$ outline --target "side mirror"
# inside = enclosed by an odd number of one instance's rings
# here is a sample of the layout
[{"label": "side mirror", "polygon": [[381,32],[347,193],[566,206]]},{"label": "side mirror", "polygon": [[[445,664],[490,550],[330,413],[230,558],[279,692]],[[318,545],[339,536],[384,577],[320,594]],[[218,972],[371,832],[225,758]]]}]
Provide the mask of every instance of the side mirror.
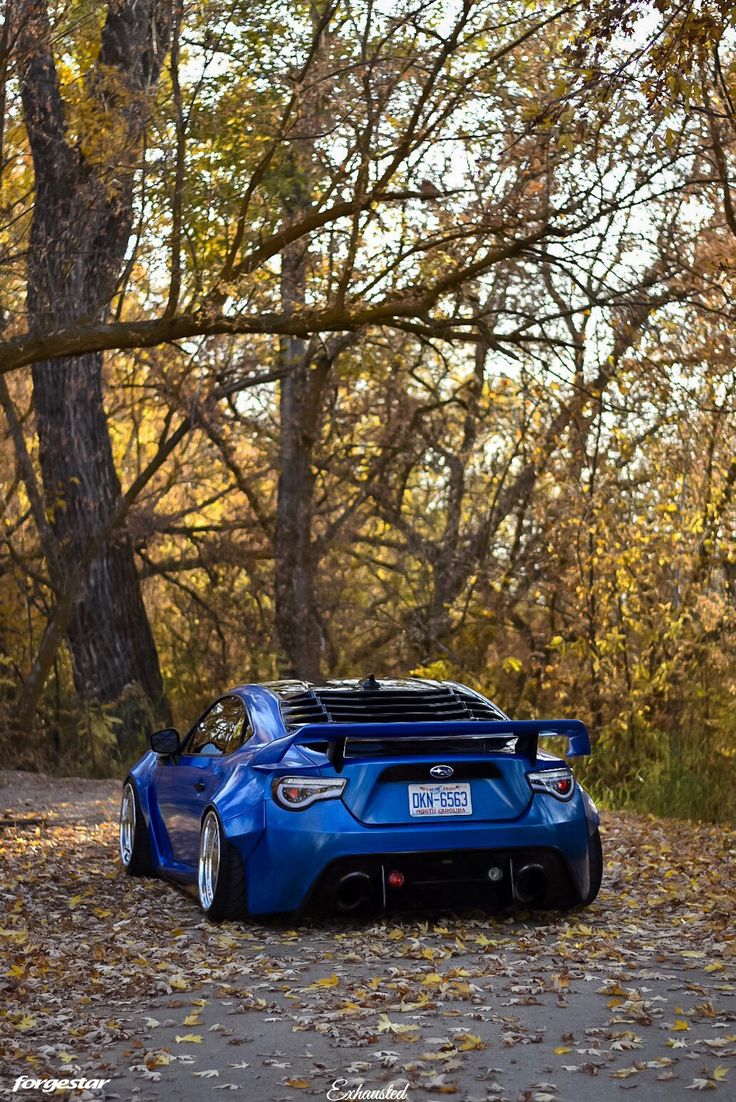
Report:
[{"label": "side mirror", "polygon": [[181,741],[180,736],[177,730],[173,728],[167,728],[151,733],[150,744],[153,751],[160,755],[170,756],[178,754],[181,748]]}]

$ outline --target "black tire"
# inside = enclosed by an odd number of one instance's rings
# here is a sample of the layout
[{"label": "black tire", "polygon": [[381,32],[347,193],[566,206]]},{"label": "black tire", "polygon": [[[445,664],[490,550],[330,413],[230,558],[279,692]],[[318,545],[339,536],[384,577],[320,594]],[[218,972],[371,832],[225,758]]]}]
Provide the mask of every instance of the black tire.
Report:
[{"label": "black tire", "polygon": [[[214,922],[239,920],[247,917],[247,892],[244,866],[239,854],[234,846],[228,840],[216,812],[210,809],[205,816],[202,823],[198,864],[198,892],[200,905],[207,918]],[[206,830],[214,830],[216,825],[219,857],[211,902],[203,889],[203,856]]]},{"label": "black tire", "polygon": [[[147,825],[143,814],[137,789],[132,779],[128,778],[124,783],[122,796],[119,832],[119,849],[121,861],[127,875],[134,876],[146,876],[152,873],[150,843]],[[132,798],[134,820],[132,828],[124,842],[124,833],[123,818],[126,811],[126,802],[127,798]]]},{"label": "black tire", "polygon": [[582,901],[582,906],[588,906],[596,899],[601,886],[603,871],[603,859],[602,844],[599,830],[596,828],[589,841],[589,891]]}]

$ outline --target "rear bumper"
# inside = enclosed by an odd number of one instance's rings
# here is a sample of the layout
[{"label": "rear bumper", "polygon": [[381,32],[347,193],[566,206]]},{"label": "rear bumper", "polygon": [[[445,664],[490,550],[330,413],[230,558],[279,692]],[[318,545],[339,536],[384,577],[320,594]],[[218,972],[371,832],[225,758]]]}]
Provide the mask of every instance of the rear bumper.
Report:
[{"label": "rear bumper", "polygon": [[[308,893],[303,909],[310,912],[349,914],[375,910],[451,909],[455,906],[479,906],[500,911],[517,903],[535,907],[554,908],[569,906],[581,900],[562,854],[548,848],[526,849],[502,849],[479,849],[379,855],[367,858],[354,856],[339,858],[324,869]],[[404,882],[394,887],[391,879],[399,872]]]},{"label": "rear bumper", "polygon": [[[503,907],[512,903],[514,878],[524,865],[537,864],[544,870],[547,888],[535,902],[542,906],[562,906],[577,903],[588,893],[588,839],[593,826],[583,793],[579,789],[567,804],[541,794],[533,798],[524,814],[511,822],[422,822],[402,826],[368,827],[356,821],[341,801],[323,801],[302,812],[290,812],[267,801],[265,828],[255,848],[240,849],[246,865],[249,909],[252,914],[270,914],[332,908],[339,879],[351,871],[363,873],[372,883],[372,903],[377,906],[424,906],[447,907],[464,902]],[[386,875],[394,869],[405,873],[405,887],[392,891],[386,887]],[[491,866],[502,868],[501,880],[493,884],[487,874]]]}]

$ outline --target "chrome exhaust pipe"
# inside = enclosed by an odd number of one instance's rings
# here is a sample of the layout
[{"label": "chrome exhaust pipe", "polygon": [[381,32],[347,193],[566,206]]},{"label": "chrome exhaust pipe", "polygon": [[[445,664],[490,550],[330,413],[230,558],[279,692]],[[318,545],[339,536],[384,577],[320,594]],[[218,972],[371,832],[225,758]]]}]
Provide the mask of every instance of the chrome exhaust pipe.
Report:
[{"label": "chrome exhaust pipe", "polygon": [[338,883],[335,895],[335,902],[338,911],[343,914],[351,913],[372,901],[374,894],[374,885],[370,877],[364,872],[354,871],[343,876]]},{"label": "chrome exhaust pipe", "polygon": [[544,868],[539,864],[530,864],[522,867],[514,876],[514,896],[518,902],[529,904],[539,902],[545,896],[548,886],[548,879]]}]

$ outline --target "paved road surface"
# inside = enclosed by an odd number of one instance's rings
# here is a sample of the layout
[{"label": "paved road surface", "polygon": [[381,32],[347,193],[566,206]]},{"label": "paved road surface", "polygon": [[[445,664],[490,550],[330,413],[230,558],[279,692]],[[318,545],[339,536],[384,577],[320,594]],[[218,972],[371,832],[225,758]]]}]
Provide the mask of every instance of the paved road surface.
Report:
[{"label": "paved road surface", "polygon": [[108,1077],[111,1083],[96,1098],[191,1102],[232,1096],[257,1102],[348,1096],[362,1084],[363,1095],[392,1086],[412,1102],[439,1102],[446,1097],[483,1102],[602,1102],[632,1091],[647,1102],[693,1099],[695,1089],[714,1091],[727,1102],[736,1098],[736,943],[734,927],[736,837],[733,830],[613,814],[604,816],[605,880],[599,901],[583,913],[497,919],[477,913],[387,918],[353,924],[208,925],[191,898],[163,882],[125,878],[115,858],[115,821],[119,784],[55,780],[0,773],[0,792],[9,814],[0,817],[0,1087],[12,1099],[45,1097],[38,1090],[11,1092],[16,1076]]},{"label": "paved road surface", "polygon": [[[451,978],[441,998],[436,984],[426,985],[427,962],[390,953],[346,963],[328,931],[312,930],[301,945],[273,945],[268,956],[269,969],[257,977],[246,973],[225,999],[205,990],[208,1001],[200,1008],[190,997],[159,1000],[126,1019],[134,1042],[117,1046],[114,1062],[120,1077],[113,1085],[119,1097],[193,1102],[207,1096],[215,1101],[224,1087],[236,1086],[247,1099],[290,1100],[304,1096],[324,1098],[339,1079],[333,1098],[361,1084],[367,1089],[410,1084],[406,1097],[417,1101],[455,1096],[468,1101],[500,1100],[603,1102],[631,1090],[649,1102],[694,1096],[684,1090],[699,1078],[710,1082],[715,1068],[732,1064],[722,1053],[736,1054],[736,997],[710,976],[684,962],[641,970],[623,996],[603,994],[606,970],[568,959],[567,985],[561,992],[548,984],[546,975],[507,945],[456,952],[439,974],[459,973],[459,997],[454,997]],[[383,997],[398,982],[408,993],[367,1010],[366,981]],[[540,942],[554,960],[558,945],[557,931],[547,929]],[[430,989],[431,1005],[412,1008],[414,993]],[[380,1032],[385,1016],[407,1033]],[[354,1002],[359,1009],[341,1016],[331,1006]],[[516,922],[504,930],[512,942],[525,928]],[[736,1074],[732,1084],[723,1083],[723,1093],[736,1098]],[[448,943],[448,934],[428,938],[431,946]],[[339,988],[313,986],[338,976]],[[317,949],[325,957],[319,966],[308,960]],[[156,1052],[172,1061],[156,1067]],[[197,1025],[183,1024],[195,1009]]]}]

